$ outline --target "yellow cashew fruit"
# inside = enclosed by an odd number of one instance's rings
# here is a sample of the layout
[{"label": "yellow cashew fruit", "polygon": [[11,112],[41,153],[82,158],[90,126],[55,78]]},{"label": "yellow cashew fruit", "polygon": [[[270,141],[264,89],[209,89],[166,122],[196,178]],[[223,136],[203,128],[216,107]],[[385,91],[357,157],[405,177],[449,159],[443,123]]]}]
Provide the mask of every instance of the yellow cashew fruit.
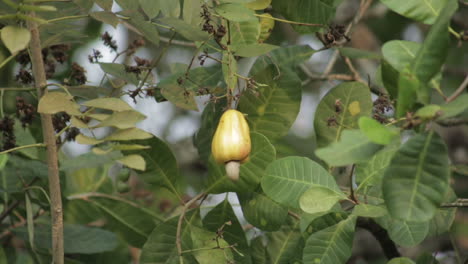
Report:
[{"label": "yellow cashew fruit", "polygon": [[239,179],[240,164],[245,162],[248,160],[251,150],[250,130],[246,120],[243,114],[237,110],[229,109],[221,117],[212,141],[212,146],[211,148],[213,156],[217,163],[225,164],[225,167],[227,175],[230,179],[235,181]]},{"label": "yellow cashew fruit", "polygon": [[275,24],[275,20],[274,22],[272,15],[268,13],[265,13],[260,16],[260,33],[258,41],[260,43],[262,43],[268,39],[272,32]]}]

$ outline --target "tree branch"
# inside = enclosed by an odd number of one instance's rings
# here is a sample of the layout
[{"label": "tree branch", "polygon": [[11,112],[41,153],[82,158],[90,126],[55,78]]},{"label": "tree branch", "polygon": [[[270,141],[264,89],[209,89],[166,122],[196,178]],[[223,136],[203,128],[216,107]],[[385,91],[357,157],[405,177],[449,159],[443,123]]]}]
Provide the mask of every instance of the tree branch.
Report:
[{"label": "tree branch", "polygon": [[[59,175],[57,149],[56,140],[52,120],[52,116],[49,114],[41,114],[41,119],[44,142],[45,142],[47,149],[47,159],[48,171],[49,189],[51,200],[52,243],[52,249],[53,263],[58,264],[64,264],[63,217],[60,181]],[[47,84],[41,48],[41,42],[37,22],[33,20],[28,20],[28,27],[31,33],[30,50],[31,61],[36,91],[37,89],[38,98],[41,98],[43,94],[43,89]],[[31,12],[30,16],[35,18],[35,13]]]},{"label": "tree branch", "polygon": [[468,199],[466,198],[460,198],[455,201],[456,202],[449,203],[445,203],[441,205],[442,208],[459,207],[468,207]]},{"label": "tree branch", "polygon": [[376,239],[379,243],[385,255],[389,260],[396,257],[400,257],[401,255],[398,250],[394,242],[390,238],[386,230],[380,226],[373,220],[369,218],[358,217],[357,222],[357,227],[365,229],[371,233]]},{"label": "tree branch", "polygon": [[452,101],[454,100],[463,93],[468,85],[468,75],[467,75],[464,80],[461,84],[452,95],[447,98],[446,101],[447,103]]}]

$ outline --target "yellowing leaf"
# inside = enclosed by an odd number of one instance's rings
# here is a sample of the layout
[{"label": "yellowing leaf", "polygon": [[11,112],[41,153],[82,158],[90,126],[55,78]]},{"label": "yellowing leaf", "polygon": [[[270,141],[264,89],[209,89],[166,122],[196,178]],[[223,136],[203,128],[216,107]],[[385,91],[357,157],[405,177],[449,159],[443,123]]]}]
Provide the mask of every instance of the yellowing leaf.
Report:
[{"label": "yellowing leaf", "polygon": [[146,139],[153,137],[153,135],[147,132],[137,128],[127,128],[129,129],[118,130],[109,136],[104,139],[107,140],[114,140],[118,141],[123,140]]},{"label": "yellowing leaf", "polygon": [[87,116],[96,120],[101,121],[105,120],[106,119],[111,115],[107,114],[88,114]]},{"label": "yellowing leaf", "polygon": [[95,99],[88,101],[84,102],[83,105],[90,107],[100,108],[102,109],[106,109],[118,112],[121,111],[126,111],[133,110],[133,108],[120,98],[97,98],[99,99]]},{"label": "yellowing leaf", "polygon": [[142,170],[142,171],[145,170],[146,166],[146,163],[143,157],[139,155],[135,154],[131,154],[133,155],[129,155],[117,160],[117,162],[121,163],[121,164],[133,169]]},{"label": "yellowing leaf", "polygon": [[72,96],[61,92],[49,92],[42,97],[39,102],[38,109],[38,113],[49,114],[54,114],[60,112],[65,112],[71,115],[83,115],[79,110],[79,105],[72,101],[71,102]]},{"label": "yellowing leaf", "polygon": [[360,103],[357,101],[353,101],[353,103],[352,101],[348,107],[348,109],[351,115],[353,116],[358,115],[361,111],[360,107]]},{"label": "yellowing leaf", "polygon": [[120,129],[124,129],[134,127],[136,123],[146,118],[146,116],[136,111],[132,110],[129,111],[115,112],[99,124],[94,127],[101,127],[112,126]]},{"label": "yellowing leaf", "polygon": [[90,137],[80,134],[76,137],[75,141],[80,144],[87,145],[93,145],[98,144],[104,141],[100,140]]},{"label": "yellowing leaf", "polygon": [[254,0],[254,1],[247,3],[246,6],[251,9],[256,10],[261,10],[265,9],[270,5],[272,0]]},{"label": "yellowing leaf", "polygon": [[27,29],[15,26],[6,26],[1,30],[0,35],[1,39],[9,51],[13,54],[14,54],[26,48],[29,43],[31,36],[30,32]]},{"label": "yellowing leaf", "polygon": [[80,119],[74,116],[72,116],[71,119],[71,123],[74,127],[81,128],[88,128],[88,125]]}]

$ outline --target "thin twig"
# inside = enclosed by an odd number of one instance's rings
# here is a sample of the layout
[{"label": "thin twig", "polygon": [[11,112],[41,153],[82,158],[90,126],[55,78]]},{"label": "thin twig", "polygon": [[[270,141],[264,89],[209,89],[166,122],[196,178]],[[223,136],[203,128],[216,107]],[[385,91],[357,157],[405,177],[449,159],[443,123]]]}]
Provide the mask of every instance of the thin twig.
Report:
[{"label": "thin twig", "polygon": [[345,56],[343,56],[345,62],[352,74],[355,81],[357,81],[366,84],[366,82],[362,80],[362,79],[349,58]]},{"label": "thin twig", "polygon": [[0,156],[2,154],[4,154],[15,151],[23,149],[35,147],[46,147],[46,144],[42,143],[37,143],[35,144],[25,145],[13,148],[0,152]]},{"label": "thin twig", "polygon": [[354,203],[358,204],[359,202],[356,196],[355,195],[353,184],[353,176],[355,169],[355,164],[353,164],[350,170],[349,177],[350,184],[349,188],[350,192],[350,198]]},{"label": "thin twig", "polygon": [[394,242],[390,238],[386,230],[379,225],[372,219],[368,218],[358,217],[357,221],[356,226],[367,230],[374,236],[379,243],[387,259],[390,259],[401,256]]},{"label": "thin twig", "polygon": [[182,255],[183,251],[182,250],[181,239],[182,223],[185,216],[185,214],[189,207],[194,203],[205,196],[206,196],[206,193],[200,193],[185,204],[182,210],[178,220],[176,236],[176,244],[178,252],[180,264],[184,264]]},{"label": "thin twig", "polygon": [[297,214],[289,210],[288,212],[288,216],[289,215],[296,219],[296,220],[300,220],[300,216]]},{"label": "thin twig", "polygon": [[468,199],[466,198],[460,198],[455,201],[456,202],[449,203],[445,203],[440,206],[444,208],[457,207],[468,207]]},{"label": "thin twig", "polygon": [[464,80],[460,85],[455,91],[452,95],[449,96],[446,100],[447,103],[452,101],[454,100],[463,93],[468,85],[468,76],[467,74]]},{"label": "thin twig", "polygon": [[[57,148],[54,128],[52,122],[52,116],[49,114],[41,114],[41,119],[44,141],[47,147],[47,161],[48,171],[49,189],[51,200],[50,212],[52,220],[51,221],[52,225],[51,229],[52,239],[52,255],[54,264],[64,264],[64,248],[63,225],[63,216],[60,181],[58,163]],[[28,27],[31,33],[30,49],[33,74],[38,97],[40,99],[45,91],[41,90],[47,85],[47,81],[44,66],[41,47],[41,43],[37,21],[33,20],[28,20]],[[29,15],[34,18],[36,13],[32,12]]]}]

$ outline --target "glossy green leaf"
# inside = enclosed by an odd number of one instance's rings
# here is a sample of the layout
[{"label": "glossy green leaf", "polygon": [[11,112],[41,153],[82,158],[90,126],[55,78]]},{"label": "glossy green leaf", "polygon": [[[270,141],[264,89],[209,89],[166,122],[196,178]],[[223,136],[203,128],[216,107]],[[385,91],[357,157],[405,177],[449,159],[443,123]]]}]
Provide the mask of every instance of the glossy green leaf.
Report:
[{"label": "glossy green leaf", "polygon": [[348,218],[348,214],[340,210],[340,211],[328,213],[310,214],[301,214],[301,230],[306,238],[310,236],[311,234],[327,228],[335,225]]},{"label": "glossy green leaf", "polygon": [[344,195],[341,191],[339,192],[335,191],[323,186],[315,185],[317,186],[312,186],[306,191],[302,194],[299,200],[299,204],[301,209],[305,212],[311,214],[329,211],[338,201],[347,199],[346,195]]},{"label": "glossy green leaf", "polygon": [[250,250],[250,254],[252,258],[252,263],[259,264],[267,264],[266,259],[266,248],[263,244],[262,239],[263,238],[259,236],[252,240],[251,239]]},{"label": "glossy green leaf", "polygon": [[268,165],[265,176],[262,178],[261,182],[262,188],[268,197],[281,204],[297,208],[299,208],[299,200],[302,194],[315,185],[323,186],[340,193],[340,190],[333,177],[322,167],[317,163],[309,159],[301,157],[286,157],[275,161]]},{"label": "glossy green leaf", "polygon": [[[358,121],[361,116],[371,116],[372,106],[371,94],[369,88],[364,84],[357,82],[345,82],[331,89],[320,102],[317,108],[314,119],[314,125],[318,146],[323,147],[331,143],[339,141],[342,132],[345,128],[349,129],[358,128]],[[335,119],[337,122],[331,122],[330,119]]]},{"label": "glossy green leaf", "polygon": [[356,217],[348,217],[347,219],[342,221],[335,225],[311,234],[307,240],[304,248],[303,257],[303,261],[306,263],[319,263],[328,264],[345,263],[351,255],[352,246],[355,228]]},{"label": "glossy green leaf", "polygon": [[238,193],[238,197],[240,202],[243,214],[247,221],[251,224],[265,231],[273,231],[279,229],[284,222],[285,222],[288,215],[288,211],[286,207],[283,206],[272,200],[263,193],[251,192],[245,192],[243,193]]},{"label": "glossy green leaf", "polygon": [[195,24],[195,25],[190,24],[186,22],[183,20],[171,17],[166,17],[168,18],[163,18],[158,20],[165,24],[166,24],[174,28],[176,32],[183,36],[185,38],[192,41],[204,41],[208,39],[209,35],[205,32],[202,31],[200,26]]},{"label": "glossy green leaf", "polygon": [[[21,122],[17,119],[15,119],[14,132],[15,137],[16,135],[16,145],[21,146],[38,143],[36,141],[36,140],[32,134],[30,128],[26,127],[22,127]],[[40,156],[44,154],[44,148],[24,148],[17,151],[20,153],[31,159],[39,159]]]},{"label": "glossy green leaf", "polygon": [[109,117],[105,119],[100,123],[93,127],[106,127],[110,126],[115,127],[121,129],[125,129],[135,127],[136,123],[145,119],[147,117],[146,116],[134,110],[127,110],[123,111],[117,112],[112,113]]},{"label": "glossy green leaf", "polygon": [[15,54],[20,51],[27,47],[31,38],[31,33],[25,28],[14,26],[9,25],[4,27],[0,31],[0,37],[5,47],[9,50],[11,54]]},{"label": "glossy green leaf", "polygon": [[386,263],[388,264],[416,264],[411,259],[404,257],[397,257],[399,258],[394,258],[390,260],[390,261]]},{"label": "glossy green leaf", "polygon": [[[93,254],[110,251],[117,247],[117,238],[114,233],[95,227],[88,227],[79,225],[65,224],[64,227],[64,252],[67,254]],[[36,226],[35,231],[35,247],[44,250],[51,250],[52,244],[51,225],[42,225],[40,226]],[[15,234],[28,241],[27,229],[25,227],[21,227],[12,230]]]},{"label": "glossy green leaf", "polygon": [[[327,25],[334,16],[336,7],[334,5],[334,0],[293,0],[289,1],[279,0],[273,0],[272,5],[275,9],[279,11],[285,18],[292,21],[305,23]],[[305,26],[293,25],[293,27],[297,32],[302,33],[312,33],[316,32],[321,29],[320,25],[314,26]]]},{"label": "glossy green leaf", "polygon": [[399,14],[414,20],[422,22],[428,24],[433,24],[436,20],[444,6],[450,0],[415,0],[411,1],[397,0],[381,0],[381,2],[394,11]]},{"label": "glossy green leaf", "polygon": [[[428,236],[437,236],[441,235],[450,231],[455,219],[457,208],[442,207],[437,209],[435,216],[429,221],[429,227]],[[444,202],[447,203],[451,203],[456,201],[457,197],[453,189],[449,187],[449,190],[446,195]]]},{"label": "glossy green leaf", "polygon": [[[155,263],[162,264],[174,264],[179,263],[179,256],[176,244],[177,224],[180,216],[176,216],[156,226],[149,236],[142,249],[140,259],[140,263],[145,264],[151,264]],[[190,227],[194,225],[198,225],[200,221],[200,216],[198,211],[190,211],[185,216],[185,221],[182,222],[181,237],[181,246],[182,250],[189,250],[193,249],[192,240],[190,234]],[[192,264],[197,263],[193,256],[189,252],[184,255],[184,263]]]},{"label": "glossy green leaf", "polygon": [[234,182],[228,178],[225,171],[224,164],[219,164],[215,162],[212,155],[209,160],[208,167],[209,175],[205,184],[206,188],[206,192],[210,193],[237,192],[249,192],[257,189],[261,179],[264,175],[266,166],[276,159],[275,149],[265,136],[257,133],[251,133],[251,137],[252,147],[249,160],[240,166],[240,176],[239,180]]},{"label": "glossy green leaf", "polygon": [[429,32],[411,65],[411,69],[422,83],[428,83],[440,69],[446,58],[448,53],[450,37],[449,34],[448,29],[451,17],[457,9],[458,5],[456,0],[447,0],[447,1]]},{"label": "glossy green leaf", "polygon": [[159,1],[151,0],[139,0],[139,3],[142,10],[150,19],[156,18],[155,17],[159,14],[160,10],[160,6]]},{"label": "glossy green leaf", "polygon": [[367,136],[359,130],[344,130],[340,139],[325,147],[317,149],[315,152],[316,155],[330,166],[342,166],[355,163],[364,162],[370,159],[382,146],[371,142]]},{"label": "glossy green leaf", "polygon": [[[178,71],[168,77],[163,79],[158,85],[163,87],[167,85],[179,85],[186,89],[186,90],[198,92],[201,87],[207,88],[211,91],[215,90],[215,86],[222,80],[221,72],[222,70],[219,65],[208,67],[201,67],[193,68],[188,71],[188,76],[185,75],[186,73],[187,66],[184,65],[182,71]],[[184,80],[182,84],[177,83],[179,79]]]},{"label": "glossy green leaf", "polygon": [[382,185],[383,187],[383,194],[388,211],[392,217],[408,221],[414,221],[423,222],[431,219],[434,215],[438,206],[443,200],[448,187],[449,173],[449,165],[447,149],[442,139],[434,132],[419,134],[409,139],[395,154],[390,164],[385,173]]},{"label": "glossy green leaf", "polygon": [[258,43],[256,44],[246,44],[238,45],[234,47],[235,53],[236,56],[247,57],[254,57],[262,55],[268,53],[273,50],[279,48],[279,47],[274,45],[262,43]]},{"label": "glossy green leaf", "polygon": [[201,24],[202,18],[200,15],[202,12],[202,6],[205,2],[202,0],[184,0],[183,7],[183,19],[186,23],[190,24],[197,25]]},{"label": "glossy green leaf", "polygon": [[407,247],[411,247],[419,244],[425,239],[428,234],[429,228],[429,222],[411,222],[394,219],[393,220],[390,216],[386,216],[376,220],[378,223],[387,230],[388,234],[393,242],[400,246]]},{"label": "glossy green leaf", "polygon": [[[311,58],[311,57],[316,51],[308,45],[299,45],[293,46],[281,47],[270,52],[269,54],[261,56],[257,59],[251,70],[250,74],[253,75],[261,71],[267,67],[272,64],[277,66],[281,72],[282,68],[289,68],[297,65]],[[280,72],[276,72],[275,76],[277,75],[281,75]]]},{"label": "glossy green leaf", "polygon": [[429,104],[431,105],[427,105],[419,109],[415,112],[415,117],[421,118],[421,119],[425,120],[429,119],[433,119],[439,115],[439,110],[440,112],[441,108],[439,105]]},{"label": "glossy green leaf", "polygon": [[174,84],[167,84],[162,86],[161,92],[164,97],[169,101],[182,109],[198,111],[198,107],[195,101],[195,92],[191,91],[184,90],[184,88],[178,85]]},{"label": "glossy green leaf", "polygon": [[99,21],[110,25],[116,28],[119,23],[119,19],[114,13],[106,11],[97,11],[99,12],[94,12],[90,13],[90,16],[95,19]]},{"label": "glossy green leaf", "polygon": [[459,96],[454,100],[446,104],[441,105],[441,109],[442,115],[438,118],[440,119],[444,119],[454,117],[460,114],[466,110],[468,109],[468,94],[466,93]]},{"label": "glossy green leaf", "polygon": [[[224,240],[230,245],[237,244],[236,249],[239,252],[244,255],[242,256],[238,254],[234,254],[234,258],[236,263],[245,263],[247,264],[252,263],[248,253],[249,247],[246,239],[245,234],[230,204],[226,199],[210,211],[203,219],[203,226],[213,232],[217,232],[222,226]],[[229,224],[225,224],[229,222]]]},{"label": "glossy green leaf", "polygon": [[[156,26],[151,23],[151,22],[146,20],[143,16],[138,13],[133,12],[129,12],[125,13],[125,12],[122,14],[126,15],[130,15],[130,19],[126,21],[129,23],[137,29],[141,34],[146,39],[150,42],[155,45],[159,45],[159,32]],[[179,3],[179,1],[163,1],[166,2],[175,2]],[[136,3],[138,2],[134,0],[129,0],[132,1]],[[162,11],[162,6],[161,9]]]},{"label": "glossy green leaf", "polygon": [[104,72],[109,74],[119,79],[121,79],[135,85],[137,85],[139,81],[136,75],[132,73],[127,72],[125,68],[125,65],[117,63],[99,63],[101,68]]},{"label": "glossy green leaf", "polygon": [[271,140],[274,140],[286,135],[298,115],[300,106],[302,92],[300,80],[294,72],[284,69],[282,71],[281,76],[277,76],[277,70],[272,64],[270,66],[254,75],[253,78],[256,82],[267,85],[258,87],[258,96],[250,92],[245,93],[240,101],[239,106],[240,111],[247,114],[247,120],[249,123],[251,131],[259,132]]},{"label": "glossy green leaf", "polygon": [[267,233],[268,245],[266,249],[267,253],[267,259],[266,263],[285,264],[294,263],[300,260],[301,255],[304,245],[304,241],[299,231],[299,221],[288,220],[291,222],[287,224],[289,225],[284,225],[279,231]]},{"label": "glossy green leaf", "polygon": [[356,180],[358,183],[358,188],[356,189],[356,193],[366,194],[372,188],[377,189],[380,194],[380,188],[384,173],[390,162],[395,152],[397,151],[399,144],[395,143],[391,144],[374,155],[367,162],[356,165]]},{"label": "glossy green leaf", "polygon": [[378,206],[367,204],[362,203],[355,206],[352,212],[353,215],[357,216],[374,218],[381,217],[387,214],[387,210],[382,206]]},{"label": "glossy green leaf", "polygon": [[346,47],[340,47],[338,49],[342,55],[351,59],[381,59],[382,55],[379,54],[374,52],[354,48]]},{"label": "glossy green leaf", "polygon": [[221,16],[230,21],[236,22],[240,22],[252,20],[256,19],[254,11],[241,4],[229,3],[224,3],[226,4],[222,4],[215,7],[215,11]]},{"label": "glossy green leaf", "polygon": [[169,17],[173,17],[178,18],[180,15],[181,9],[180,5],[180,1],[173,1],[161,0],[157,0],[159,3],[161,11],[163,15]]},{"label": "glossy green leaf", "polygon": [[87,200],[104,212],[108,219],[109,228],[117,233],[121,234],[128,243],[136,247],[141,248],[157,223],[161,222],[161,218],[152,212],[137,204],[119,197],[104,195],[100,196],[96,195],[88,198]]},{"label": "glossy green leaf", "polygon": [[368,139],[374,143],[378,144],[387,145],[398,136],[398,132],[389,128],[389,127],[383,125],[374,119],[364,116],[359,119],[358,123],[360,130],[366,135]]},{"label": "glossy green leaf", "polygon": [[410,69],[406,69],[399,74],[398,85],[398,97],[396,105],[396,117],[400,118],[406,115],[406,113],[414,110],[414,106],[417,101],[417,93],[421,88],[421,83],[413,73],[408,70]]},{"label": "glossy green leaf", "polygon": [[72,97],[65,93],[59,92],[50,92],[41,97],[39,101],[38,110],[39,113],[48,114],[54,114],[60,112],[65,112],[70,115],[79,115],[83,114],[79,110],[79,105],[72,101]]},{"label": "glossy green leaf", "polygon": [[154,136],[153,138],[142,141],[138,141],[139,144],[150,146],[148,149],[124,152],[131,154],[139,154],[146,160],[146,171],[139,175],[145,182],[155,187],[157,186],[161,186],[166,188],[181,199],[181,195],[180,191],[182,176],[181,178],[176,159],[168,145],[164,141]]},{"label": "glossy green leaf", "polygon": [[200,128],[198,132],[196,133],[194,143],[198,150],[198,154],[203,161],[207,163],[210,157],[211,151],[211,147],[212,139],[218,124],[220,118],[223,113],[223,109],[225,105],[225,100],[221,100],[218,104],[211,102],[206,106],[203,112],[201,117]]},{"label": "glossy green leaf", "polygon": [[145,131],[135,127],[131,128],[119,130],[115,132],[106,137],[104,140],[111,141],[123,141],[130,140],[147,139],[153,137],[153,135]]}]

